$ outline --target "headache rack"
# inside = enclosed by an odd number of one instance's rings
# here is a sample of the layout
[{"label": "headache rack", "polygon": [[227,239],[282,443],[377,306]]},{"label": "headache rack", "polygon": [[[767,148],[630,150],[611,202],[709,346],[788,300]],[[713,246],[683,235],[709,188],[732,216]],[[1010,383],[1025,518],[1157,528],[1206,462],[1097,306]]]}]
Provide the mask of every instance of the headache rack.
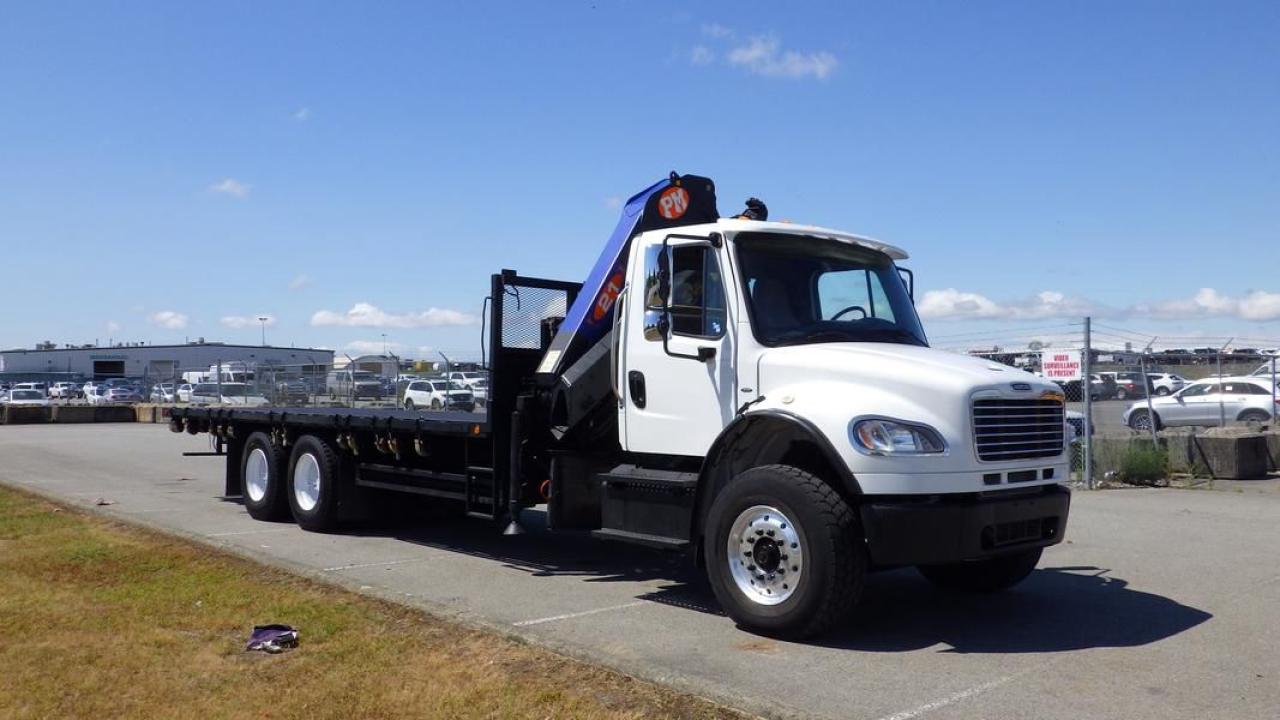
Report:
[{"label": "headache rack", "polygon": [[1063,451],[1065,435],[1065,409],[1062,401],[1048,398],[1028,399],[999,398],[995,399],[978,399],[973,401],[973,422],[976,452],[981,461],[1001,461],[1040,458],[1057,456]]}]

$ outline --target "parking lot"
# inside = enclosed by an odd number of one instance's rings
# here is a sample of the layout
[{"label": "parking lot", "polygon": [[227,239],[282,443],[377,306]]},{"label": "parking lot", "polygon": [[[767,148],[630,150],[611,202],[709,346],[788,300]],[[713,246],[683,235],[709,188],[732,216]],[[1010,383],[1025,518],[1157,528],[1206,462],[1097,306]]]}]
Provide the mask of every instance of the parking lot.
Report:
[{"label": "parking lot", "polygon": [[[1251,492],[1239,483],[1230,491],[1126,490],[1076,494],[1065,543],[1048,550],[1037,573],[1015,591],[999,596],[959,597],[935,592],[910,569],[871,575],[859,612],[843,628],[810,644],[780,642],[739,631],[716,610],[714,600],[695,572],[676,556],[538,531],[540,513],[527,512],[530,534],[509,539],[485,525],[431,516],[423,521],[360,525],[338,535],[305,534],[293,525],[255,523],[236,501],[221,497],[222,458],[181,456],[181,452],[207,450],[207,438],[170,434],[161,426],[124,425],[0,427],[0,482],[172,532],[357,590],[509,633],[643,677],[662,681],[756,713],[779,717],[884,718],[1034,717],[1067,718],[1273,717],[1280,704],[1280,658],[1273,652],[1280,637],[1280,494]],[[245,618],[245,625],[289,618]]]}]

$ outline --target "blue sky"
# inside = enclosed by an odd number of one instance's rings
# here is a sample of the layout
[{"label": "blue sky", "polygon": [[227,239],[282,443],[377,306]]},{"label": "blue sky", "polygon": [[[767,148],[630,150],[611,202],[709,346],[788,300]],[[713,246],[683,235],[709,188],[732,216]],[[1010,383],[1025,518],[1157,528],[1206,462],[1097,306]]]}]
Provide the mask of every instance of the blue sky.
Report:
[{"label": "blue sky", "polygon": [[1280,2],[837,3],[795,9],[771,3],[598,2],[402,4],[164,3],[33,3],[6,7],[0,27],[0,261],[6,280],[0,346],[120,339],[171,342],[193,337],[256,343],[259,315],[270,314],[269,341],[361,350],[388,342],[412,356],[437,348],[461,357],[478,355],[478,317],[489,273],[506,266],[530,274],[581,280],[615,221],[617,201],[675,169],[715,177],[725,214],[751,194],[767,201],[774,217],[833,226],[878,237],[908,249],[927,330],[939,345],[1011,343],[1063,331],[1087,311],[1137,338],[1155,334],[1180,347],[1213,335],[1280,340]]}]

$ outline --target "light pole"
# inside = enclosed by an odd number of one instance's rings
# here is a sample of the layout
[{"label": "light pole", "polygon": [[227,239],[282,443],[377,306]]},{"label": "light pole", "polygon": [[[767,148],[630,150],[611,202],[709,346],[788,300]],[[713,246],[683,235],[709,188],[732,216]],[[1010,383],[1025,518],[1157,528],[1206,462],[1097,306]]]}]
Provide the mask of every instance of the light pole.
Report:
[{"label": "light pole", "polygon": [[383,353],[384,359],[387,355],[387,337],[386,333],[381,333],[382,340],[383,344]]},{"label": "light pole", "polygon": [[265,348],[266,344],[265,331],[265,326],[270,317],[266,316],[260,316],[256,319],[258,319],[261,325],[262,337],[262,344]]}]

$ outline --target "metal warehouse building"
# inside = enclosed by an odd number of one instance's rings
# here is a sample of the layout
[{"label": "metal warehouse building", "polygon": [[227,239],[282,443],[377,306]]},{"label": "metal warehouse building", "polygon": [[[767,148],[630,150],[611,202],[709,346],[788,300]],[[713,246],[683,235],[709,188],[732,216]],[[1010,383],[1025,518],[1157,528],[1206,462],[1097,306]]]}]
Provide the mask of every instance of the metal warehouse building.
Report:
[{"label": "metal warehouse building", "polygon": [[234,362],[251,366],[263,365],[292,366],[302,372],[323,373],[333,363],[334,351],[324,349],[242,345],[207,342],[195,342],[179,345],[134,345],[23,349],[0,351],[0,381],[32,381],[65,379],[127,377],[170,379],[190,370],[206,370],[216,364]]}]

